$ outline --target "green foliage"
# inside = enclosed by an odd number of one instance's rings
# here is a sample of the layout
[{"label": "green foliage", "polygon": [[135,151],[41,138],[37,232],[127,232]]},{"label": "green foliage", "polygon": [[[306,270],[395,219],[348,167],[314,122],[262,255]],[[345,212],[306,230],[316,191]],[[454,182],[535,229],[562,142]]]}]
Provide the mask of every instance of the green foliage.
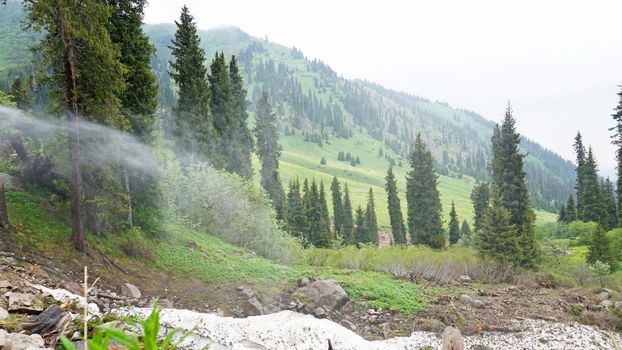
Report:
[{"label": "green foliage", "polygon": [[[403,216],[401,209],[400,200],[398,194],[397,182],[393,171],[393,167],[389,167],[386,178],[385,189],[387,193],[387,197],[388,209],[393,237],[396,244],[406,244],[406,231],[404,223]],[[379,151],[383,151],[381,147]]]},{"label": "green foliage", "polygon": [[228,127],[232,130],[230,133],[230,138],[222,140],[226,145],[228,159],[226,169],[228,171],[236,173],[245,178],[250,179],[253,173],[251,157],[254,147],[254,141],[248,126],[248,115],[247,110],[248,106],[247,93],[242,76],[239,71],[236,57],[232,55],[229,65],[229,71],[233,96],[233,111],[230,120],[232,124]]},{"label": "green foliage", "polygon": [[601,287],[604,287],[603,278],[605,276],[611,273],[612,268],[611,267],[608,263],[601,262],[600,260],[595,260],[590,266],[590,271],[592,275],[600,280]]},{"label": "green foliage", "polygon": [[592,265],[597,262],[607,263],[612,269],[616,268],[617,262],[615,257],[612,251],[608,238],[604,229],[602,226],[598,225],[597,229],[593,232],[590,243],[588,247],[588,253],[586,257],[587,262]]},{"label": "green foliage", "polygon": [[411,241],[415,244],[424,244],[437,249],[445,247],[445,240],[442,227],[441,212],[442,209],[438,189],[437,191],[438,177],[434,172],[433,165],[433,159],[431,153],[420,134],[418,134],[413,144],[409,158],[411,169],[407,176],[407,190],[406,195],[408,207],[408,227],[411,237]]},{"label": "green foliage", "polygon": [[[158,339],[160,327],[160,316],[161,310],[156,307],[154,307],[149,316],[145,319],[135,316],[135,320],[128,320],[130,324],[141,332],[140,336],[114,328],[106,327],[99,327],[92,338],[87,340],[88,349],[99,350],[106,350],[113,344],[124,347],[129,350],[175,350],[184,339],[192,333],[190,331],[183,334],[179,337],[176,336],[182,329],[174,329],[167,332],[165,337],[161,340]],[[71,341],[64,336],[61,336],[61,343],[66,350],[78,350]]]},{"label": "green foliage", "polygon": [[378,244],[378,227],[377,218],[375,210],[375,205],[373,191],[370,187],[368,194],[368,202],[365,211],[364,225],[367,236],[366,240],[356,243],[365,243]]},{"label": "green foliage", "polygon": [[567,230],[568,234],[563,236],[565,238],[573,238],[577,239],[577,245],[587,245],[591,241],[593,233],[597,231],[598,227],[598,223],[592,222],[585,222],[577,220],[572,222],[567,225]]},{"label": "green foliage", "polygon": [[617,171],[616,198],[617,196],[617,216],[618,224],[622,226],[622,86],[620,86],[620,90],[617,95],[618,95],[618,103],[614,110],[612,117],[616,124],[614,128],[611,129],[614,131],[613,140],[613,144],[617,147],[616,151]]},{"label": "green foliage", "polygon": [[482,182],[484,183],[476,183],[471,193],[470,198],[471,199],[474,211],[474,229],[476,233],[479,231],[482,226],[486,212],[488,208],[490,200],[491,195],[490,191],[490,187],[488,183]]},{"label": "green foliage", "polygon": [[472,236],[472,232],[471,228],[466,219],[464,219],[461,226],[461,235],[462,239],[468,239]]},{"label": "green foliage", "polygon": [[12,96],[7,94],[1,90],[0,91],[0,106],[17,107],[17,105],[13,100]]},{"label": "green foliage", "polygon": [[492,256],[497,259],[525,267],[534,267],[539,254],[534,232],[534,215],[531,205],[531,201],[526,182],[526,174],[523,169],[524,161],[524,156],[519,152],[520,136],[516,130],[514,117],[510,106],[508,105],[502,125],[495,128],[491,141],[493,157],[490,165],[492,182],[491,186],[493,208],[488,208],[485,227],[480,235],[480,248],[483,254]]},{"label": "green foliage", "polygon": [[456,211],[454,202],[452,202],[452,205],[450,213],[449,230],[449,240],[450,244],[456,244],[460,238],[461,234],[458,217]]},{"label": "green foliage", "polygon": [[332,198],[333,210],[334,224],[335,232],[342,237],[347,237],[351,231],[353,227],[346,227],[346,217],[341,190],[341,186],[336,176],[334,176],[331,185],[331,194]]},{"label": "green foliage", "polygon": [[11,86],[10,94],[18,109],[27,110],[31,108],[31,103],[30,99],[28,95],[27,86],[24,85],[18,76],[13,82]]},{"label": "green foliage", "polygon": [[211,156],[213,165],[219,169],[225,168],[235,155],[234,149],[230,145],[230,141],[235,139],[236,124],[234,120],[236,116],[233,112],[234,104],[233,88],[224,53],[216,53],[210,65],[210,72],[208,77],[210,92],[210,108],[213,118],[213,124],[215,132],[217,136],[217,143],[214,155]]},{"label": "green foliage", "polygon": [[278,170],[279,166],[278,160],[280,156],[282,148],[278,142],[278,131],[276,127],[276,114],[272,111],[272,107],[269,101],[267,92],[263,91],[262,95],[257,104],[256,117],[256,124],[254,132],[257,142],[257,153],[261,163],[261,168],[260,172],[262,185],[266,190],[272,202],[273,207],[277,210],[277,213],[281,213],[283,209],[283,202],[284,194]]},{"label": "green foliage", "polygon": [[349,193],[348,184],[346,183],[344,187],[343,207],[344,213],[344,217],[343,226],[344,230],[343,235],[347,244],[354,244],[354,237],[353,233],[354,229],[354,224],[353,209]]},{"label": "green foliage", "polygon": [[610,243],[611,251],[617,261],[622,261],[622,228],[618,228],[607,232],[607,239]]}]

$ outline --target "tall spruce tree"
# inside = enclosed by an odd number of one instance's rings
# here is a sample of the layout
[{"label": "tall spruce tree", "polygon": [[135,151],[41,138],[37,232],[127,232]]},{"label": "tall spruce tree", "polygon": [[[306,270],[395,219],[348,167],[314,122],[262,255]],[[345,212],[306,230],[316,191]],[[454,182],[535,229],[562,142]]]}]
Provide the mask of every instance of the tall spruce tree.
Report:
[{"label": "tall spruce tree", "polygon": [[461,226],[461,235],[464,239],[468,239],[472,236],[472,232],[471,228],[466,219],[464,219]]},{"label": "tall spruce tree", "polygon": [[368,235],[365,224],[365,214],[361,206],[359,205],[356,210],[355,215],[354,241],[356,245],[367,243]]},{"label": "tall spruce tree", "polygon": [[233,115],[231,119],[233,124],[231,127],[233,130],[231,140],[224,140],[230,144],[226,170],[236,173],[245,178],[250,179],[253,173],[251,157],[254,147],[254,142],[247,124],[248,116],[247,110],[248,106],[247,95],[242,76],[241,76],[237,62],[236,57],[232,55],[229,65],[229,70],[233,96]]},{"label": "tall spruce tree", "polygon": [[620,90],[617,95],[619,100],[618,104],[615,108],[612,116],[616,124],[612,129],[614,132],[613,137],[613,144],[617,147],[616,151],[617,171],[617,183],[616,187],[617,201],[617,214],[618,226],[622,226],[622,85],[620,85]]},{"label": "tall spruce tree", "polygon": [[443,248],[445,243],[441,218],[441,204],[439,194],[437,187],[438,181],[438,176],[434,173],[433,164],[433,159],[431,153],[420,134],[417,134],[410,153],[409,158],[411,169],[407,176],[407,190],[406,194],[408,210],[408,226],[412,244],[424,244],[436,249]]},{"label": "tall spruce tree", "polygon": [[377,216],[375,210],[375,204],[373,192],[371,186],[368,193],[368,200],[367,205],[365,211],[365,218],[364,222],[365,228],[367,235],[366,243],[378,244],[378,229]]},{"label": "tall spruce tree", "polygon": [[128,129],[129,123],[120,112],[120,102],[118,98],[125,88],[123,77],[125,70],[119,59],[119,52],[113,44],[106,28],[112,10],[103,2],[92,0],[46,0],[42,1],[26,0],[24,4],[28,23],[34,28],[44,33],[37,47],[46,66],[41,70],[51,75],[47,82],[51,91],[53,110],[67,114],[68,132],[68,146],[70,162],[70,176],[72,239],[75,247],[82,252],[86,250],[85,234],[82,225],[83,203],[82,172],[83,160],[80,156],[79,117],[84,118],[124,130]]},{"label": "tall spruce tree", "polygon": [[589,146],[583,169],[582,190],[581,194],[582,204],[582,213],[579,215],[583,221],[591,221],[596,222],[605,227],[607,226],[607,211],[605,205],[605,201],[598,175],[598,167],[591,146]]},{"label": "tall spruce tree", "polygon": [[343,200],[344,220],[343,226],[344,232],[343,234],[347,244],[355,244],[354,234],[353,236],[354,228],[354,223],[353,210],[350,198],[349,191],[347,183],[344,186],[344,196]]},{"label": "tall spruce tree", "polygon": [[449,243],[451,244],[455,244],[459,241],[460,237],[460,231],[459,220],[456,212],[454,200],[452,203],[451,209],[449,214],[450,218],[449,225]]},{"label": "tall spruce tree", "polygon": [[300,190],[300,183],[298,179],[290,181],[287,196],[287,201],[286,220],[289,232],[297,237],[304,237],[306,226],[306,219],[304,211],[304,205]]},{"label": "tall spruce tree", "polygon": [[322,247],[326,247],[330,246],[332,239],[330,228],[330,223],[329,212],[327,204],[325,188],[323,182],[324,181],[320,181],[319,192],[319,196],[318,196],[321,213],[320,219],[321,217],[320,226],[321,229],[320,234],[320,239],[317,245]]},{"label": "tall spruce tree", "polygon": [[16,107],[23,110],[27,110],[31,108],[31,101],[29,97],[27,88],[19,77],[18,77],[13,80],[10,89],[10,94],[12,97],[12,101],[18,106]]},{"label": "tall spruce tree", "polygon": [[511,224],[511,213],[506,209],[495,198],[490,208],[488,208],[480,229],[477,233],[477,246],[481,255],[490,257],[504,264],[516,264],[516,257],[520,256],[519,241],[516,225]]},{"label": "tall spruce tree", "polygon": [[223,53],[216,53],[210,65],[210,72],[208,76],[210,91],[210,109],[212,114],[215,133],[217,134],[216,156],[212,157],[214,164],[217,168],[227,168],[230,164],[229,163],[235,156],[236,125],[234,111],[234,99],[232,83],[227,64]]},{"label": "tall spruce tree", "polygon": [[587,264],[593,264],[598,261],[608,264],[612,268],[612,272],[616,268],[617,262],[611,248],[605,229],[599,224],[597,228],[593,233],[590,242],[588,246],[588,252],[586,258]]},{"label": "tall spruce tree", "polygon": [[210,91],[207,76],[207,69],[204,65],[205,59],[205,52],[200,46],[200,39],[197,33],[197,28],[193,17],[186,6],[182,6],[180,20],[175,22],[177,29],[170,48],[174,61],[169,62],[172,69],[169,74],[176,83],[178,88],[178,96],[177,103],[173,110],[174,118],[174,124],[173,135],[176,136],[177,146],[181,151],[189,152],[199,155],[204,155],[213,163],[216,155],[215,136],[213,128],[213,121],[210,109]]},{"label": "tall spruce tree", "polygon": [[474,211],[474,231],[477,233],[482,226],[485,216],[487,208],[488,209],[491,196],[489,183],[484,182],[479,182],[475,184],[470,196],[472,203]]},{"label": "tall spruce tree", "polygon": [[610,230],[617,227],[617,204],[615,198],[613,184],[608,177],[606,180],[601,182],[601,187],[602,193],[603,203],[606,213],[606,221],[604,226],[606,230]]},{"label": "tall spruce tree", "polygon": [[[534,267],[538,254],[538,249],[535,239],[533,223],[534,217],[523,168],[524,156],[519,152],[520,136],[516,130],[515,121],[509,103],[501,127],[496,129],[492,139],[493,151],[493,158],[491,162],[493,206],[501,206],[510,216],[509,225],[514,226],[516,233],[516,242],[519,248],[516,252],[511,248],[514,244],[499,243],[501,248],[505,247],[511,249],[507,253],[508,258],[512,260],[514,264],[526,267]],[[488,224],[504,224],[502,219],[505,214],[499,210],[495,210],[493,215],[497,216]],[[490,233],[501,228],[497,225]]]},{"label": "tall spruce tree", "polygon": [[335,232],[341,236],[345,239],[347,239],[345,229],[345,214],[342,196],[340,184],[337,177],[333,177],[331,185],[331,191],[333,207],[334,223]]},{"label": "tall spruce tree", "polygon": [[406,232],[401,209],[400,200],[398,195],[397,182],[393,170],[392,165],[388,170],[386,180],[385,189],[387,193],[387,197],[388,209],[394,242],[397,244],[406,244]]},{"label": "tall spruce tree", "polygon": [[155,47],[151,45],[147,36],[142,29],[144,10],[147,0],[105,0],[112,9],[112,13],[109,19],[107,27],[111,40],[120,48],[120,60],[127,70],[124,76],[127,87],[120,96],[123,114],[127,117],[130,122],[133,133],[145,140],[151,129],[154,122],[157,105],[157,99],[158,87],[155,76],[151,69],[151,58],[155,51]]},{"label": "tall spruce tree", "polygon": [[282,215],[284,193],[278,170],[278,159],[281,153],[281,147],[278,141],[278,131],[276,125],[276,115],[273,111],[266,92],[264,90],[257,104],[256,115],[256,123],[254,131],[257,142],[256,150],[261,164],[261,168],[260,172],[262,185],[267,192],[278,215]]},{"label": "tall spruce tree", "polygon": [[584,201],[585,189],[586,155],[586,150],[582,140],[582,136],[579,131],[575,137],[575,141],[573,147],[575,152],[576,160],[576,175],[575,188],[577,195],[577,202],[576,206],[577,210],[577,220],[584,220]]},{"label": "tall spruce tree", "polygon": [[566,208],[566,204],[562,204],[560,207],[557,218],[557,222],[562,223],[566,223],[570,222],[568,217]]}]

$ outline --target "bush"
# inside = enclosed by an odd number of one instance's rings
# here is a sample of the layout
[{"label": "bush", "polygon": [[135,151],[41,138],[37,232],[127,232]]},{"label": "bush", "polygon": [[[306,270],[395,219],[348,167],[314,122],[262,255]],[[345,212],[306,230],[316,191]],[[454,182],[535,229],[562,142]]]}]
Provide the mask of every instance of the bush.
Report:
[{"label": "bush", "polygon": [[612,252],[614,256],[617,261],[621,261],[622,259],[622,228],[618,228],[612,230],[607,233],[607,237],[609,241]]},{"label": "bush", "polygon": [[594,222],[573,221],[567,225],[568,236],[563,238],[576,238],[576,245],[588,245],[591,240],[591,235],[598,229],[598,224]]},{"label": "bush", "polygon": [[122,236],[121,235],[119,246],[124,252],[128,256],[135,258],[145,259],[149,261],[154,261],[155,257],[153,253],[145,243],[145,238],[141,231],[137,228],[133,228],[125,232]]}]

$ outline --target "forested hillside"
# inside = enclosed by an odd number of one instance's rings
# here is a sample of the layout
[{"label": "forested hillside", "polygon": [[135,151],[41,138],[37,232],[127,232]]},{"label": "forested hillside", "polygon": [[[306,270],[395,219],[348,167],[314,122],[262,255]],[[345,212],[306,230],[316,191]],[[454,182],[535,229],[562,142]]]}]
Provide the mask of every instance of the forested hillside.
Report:
[{"label": "forested hillside", "polygon": [[[441,175],[440,190],[445,209],[455,199],[459,216],[470,218],[472,211],[468,196],[475,180],[486,181],[488,176],[486,165],[490,157],[490,139],[494,123],[471,111],[453,108],[447,104],[387,89],[379,85],[364,81],[344,79],[322,61],[307,59],[299,49],[286,47],[261,39],[255,38],[236,28],[222,28],[199,32],[202,45],[211,61],[215,52],[224,52],[225,57],[236,54],[252,106],[256,103],[262,89],[266,89],[277,112],[283,150],[281,162],[281,175],[286,187],[288,181],[295,178],[315,177],[327,184],[334,175],[349,183],[355,204],[363,204],[370,186],[378,193],[383,193],[385,170],[391,165],[395,165],[398,184],[403,190],[406,165],[404,158],[415,135],[420,132],[434,154],[436,171]],[[534,142],[524,139],[520,147],[528,155],[525,165],[529,187],[535,207],[554,212],[573,187],[574,170],[572,164]],[[11,41],[0,39],[0,47],[8,47],[0,55],[0,88],[8,91],[13,78],[20,76],[26,80],[31,70],[27,64],[31,56],[27,49],[30,36],[23,33],[20,24],[19,3],[9,2],[4,11],[10,15],[0,18],[0,27],[18,33],[20,45],[16,45],[15,36]],[[170,54],[169,46],[175,30],[175,24],[145,25],[145,31],[156,48],[152,64],[160,86],[159,100],[162,108],[171,108],[175,100],[175,87],[167,73]],[[384,196],[380,195],[379,216],[381,226],[389,225]],[[487,117],[499,119],[505,106],[499,106],[499,115]]]}]

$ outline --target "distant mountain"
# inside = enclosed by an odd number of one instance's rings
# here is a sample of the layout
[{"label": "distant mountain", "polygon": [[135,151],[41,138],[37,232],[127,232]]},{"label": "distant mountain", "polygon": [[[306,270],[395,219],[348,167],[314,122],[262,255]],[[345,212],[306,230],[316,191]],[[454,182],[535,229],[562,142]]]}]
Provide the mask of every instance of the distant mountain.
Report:
[{"label": "distant mountain", "polygon": [[[471,213],[468,195],[474,180],[487,180],[487,163],[490,156],[490,138],[494,123],[471,111],[451,107],[447,104],[392,90],[366,81],[345,79],[320,60],[307,58],[299,49],[287,47],[254,37],[237,28],[229,27],[199,32],[208,60],[217,52],[223,51],[227,57],[234,54],[238,57],[249,93],[249,100],[254,103],[263,88],[269,92],[279,118],[284,150],[282,160],[282,176],[285,181],[294,177],[316,177],[328,181],[333,175],[348,181],[354,191],[355,204],[363,204],[367,188],[371,186],[377,191],[383,191],[383,175],[389,165],[394,164],[402,187],[407,165],[406,157],[411,140],[420,132],[430,146],[437,161],[435,166],[439,174],[443,204],[447,205],[454,199],[461,215],[468,217]],[[530,190],[536,207],[553,212],[574,188],[574,170],[572,163],[528,139],[524,139],[521,146],[527,156],[526,169]],[[30,74],[31,54],[28,49],[35,36],[21,30],[21,4],[10,0],[6,6],[0,7],[0,89],[6,90],[15,77]],[[168,47],[176,29],[175,24],[156,24],[143,26],[157,50],[152,64],[160,83],[160,101],[163,108],[172,106],[175,99],[175,87],[166,73],[170,54]],[[362,163],[353,165],[336,160],[339,152],[361,157]],[[329,163],[323,166],[319,164],[321,157],[325,157]],[[499,121],[506,106],[499,106]],[[384,214],[378,213],[382,225]]]},{"label": "distant mountain", "polygon": [[[430,101],[424,98],[388,89],[370,82],[344,79],[322,61],[308,59],[297,48],[289,48],[251,36],[237,28],[229,27],[199,32],[203,46],[210,60],[215,52],[223,51],[227,55],[236,54],[241,63],[252,101],[256,100],[261,89],[268,90],[280,114],[284,134],[293,134],[320,145],[331,139],[338,138],[348,139],[359,132],[384,143],[384,149],[390,151],[396,162],[406,156],[410,142],[419,131],[429,144],[437,161],[435,165],[439,174],[456,178],[467,176],[484,181],[488,174],[486,165],[490,156],[490,139],[495,123],[471,111],[452,107],[445,103]],[[529,185],[536,206],[548,210],[556,210],[559,202],[564,201],[574,187],[574,164],[528,139],[523,139],[521,146],[526,155],[526,163]],[[171,24],[145,25],[145,30],[157,49],[157,57],[154,61],[154,68],[164,81],[166,63],[170,58],[168,46],[175,31],[175,26]],[[502,117],[505,106],[499,106],[499,121]]]}]

